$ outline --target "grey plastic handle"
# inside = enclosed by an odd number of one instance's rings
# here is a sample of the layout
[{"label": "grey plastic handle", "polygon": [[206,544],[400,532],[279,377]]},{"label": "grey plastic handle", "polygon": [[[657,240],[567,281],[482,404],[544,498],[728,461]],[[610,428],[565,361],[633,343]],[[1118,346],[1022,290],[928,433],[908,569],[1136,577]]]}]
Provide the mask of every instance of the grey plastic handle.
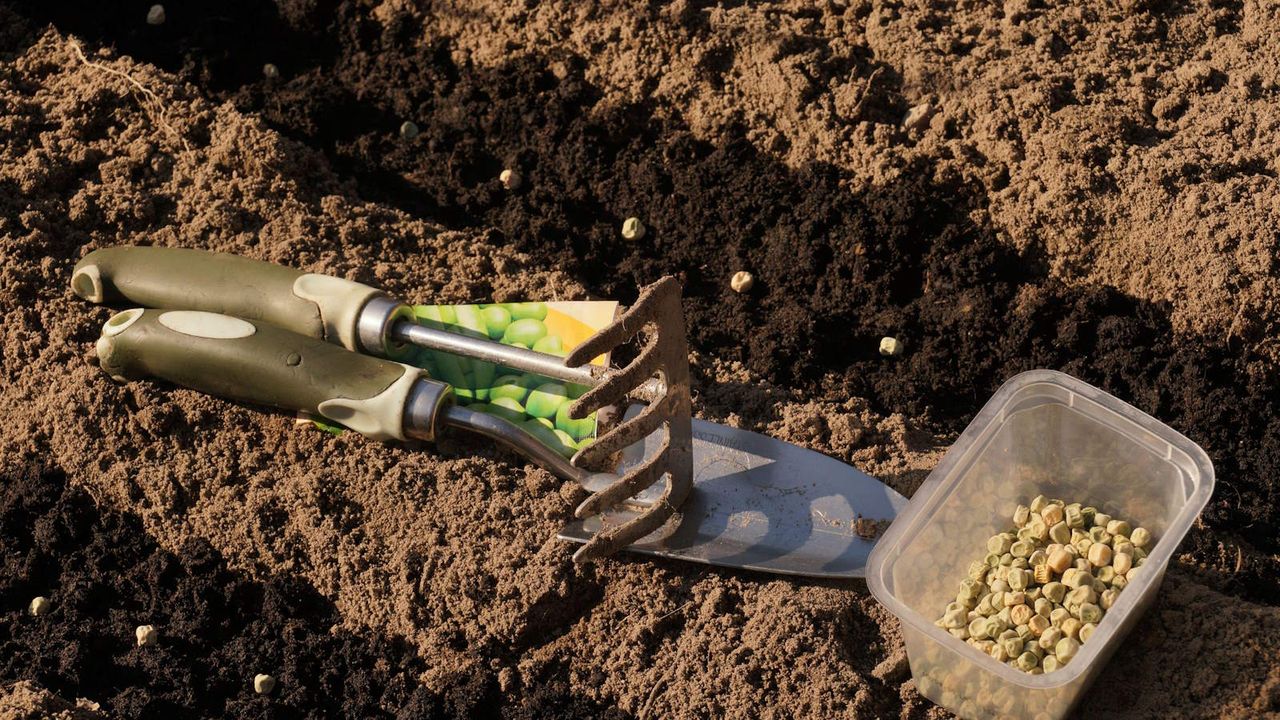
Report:
[{"label": "grey plastic handle", "polygon": [[[118,313],[107,321],[96,347],[102,369],[119,381],[156,377],[199,391],[238,401],[312,412],[378,440],[433,436],[440,408],[450,403],[453,395],[448,385],[428,379],[422,370],[398,363],[352,352],[338,346],[264,323],[208,312],[188,310],[146,310],[138,308]],[[412,405],[412,416],[421,420],[405,423],[406,407]]]},{"label": "grey plastic handle", "polygon": [[373,297],[386,297],[378,289],[344,279],[311,273],[235,255],[193,249],[134,246],[119,246],[92,251],[74,267],[70,288],[77,295],[96,304],[123,300],[147,307],[200,310],[262,321],[300,334],[333,342],[353,350],[360,350],[357,327],[360,312]]}]

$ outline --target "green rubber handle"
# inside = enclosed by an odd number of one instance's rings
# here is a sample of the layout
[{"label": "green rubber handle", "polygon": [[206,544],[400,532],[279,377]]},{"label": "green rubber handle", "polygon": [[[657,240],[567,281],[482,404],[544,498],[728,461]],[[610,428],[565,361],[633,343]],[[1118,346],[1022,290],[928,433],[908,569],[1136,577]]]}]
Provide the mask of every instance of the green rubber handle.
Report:
[{"label": "green rubber handle", "polygon": [[[108,320],[96,347],[102,369],[119,381],[152,377],[232,400],[310,412],[339,423],[374,439],[400,439],[432,436],[438,409],[453,400],[449,386],[429,379],[423,370],[347,350],[339,346],[264,323],[214,313],[188,310],[146,310],[138,308],[118,313]],[[420,405],[425,394],[433,404],[423,416],[431,418],[420,427],[405,426],[405,409],[411,398]]]},{"label": "green rubber handle", "polygon": [[316,274],[235,255],[193,249],[134,246],[121,246],[95,250],[83,258],[74,268],[70,287],[78,297],[97,303],[125,301],[146,307],[201,310],[269,323],[309,337],[325,339],[353,350],[360,350],[356,327],[359,312],[371,298],[384,295],[379,290],[353,281]]}]

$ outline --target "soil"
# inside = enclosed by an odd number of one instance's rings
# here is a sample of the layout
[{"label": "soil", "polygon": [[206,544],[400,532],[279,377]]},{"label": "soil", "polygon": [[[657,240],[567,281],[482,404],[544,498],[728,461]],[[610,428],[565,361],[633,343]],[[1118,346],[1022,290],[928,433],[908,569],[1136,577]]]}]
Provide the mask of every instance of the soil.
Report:
[{"label": "soil", "polygon": [[[23,468],[4,483],[5,581],[0,632],[10,658],[0,681],[29,680],[64,698],[89,697],[124,718],[164,707],[210,717],[318,714],[699,717],[938,717],[909,681],[896,622],[857,583],[814,583],[632,558],[577,569],[553,534],[576,500],[572,489],[509,455],[457,438],[433,448],[394,447],[293,429],[291,418],[152,383],[113,386],[90,363],[105,309],[84,306],[65,289],[70,267],[87,250],[114,243],[189,244],[351,277],[415,300],[634,297],[639,284],[673,272],[685,282],[699,415],[802,444],[859,466],[909,496],[983,401],[1007,376],[1032,367],[1059,367],[1134,403],[1204,445],[1218,469],[1218,491],[1172,567],[1160,599],[1080,712],[1088,716],[1254,717],[1280,711],[1280,673],[1269,652],[1280,638],[1280,420],[1274,408],[1275,158],[1261,144],[1275,124],[1275,49],[1263,46],[1280,21],[1257,4],[1132,3],[1129,11],[1007,3],[1002,10],[883,6],[568,9],[440,5],[425,13],[394,3],[185,3],[159,28],[141,22],[147,12],[74,3],[0,9],[0,235],[6,423],[0,430],[4,467]],[[130,644],[138,608],[175,644],[162,664]],[[247,690],[250,659],[282,662],[278,694],[263,700]],[[54,633],[21,612],[38,585],[61,608]],[[650,227],[643,242],[623,242],[616,229],[631,214]],[[875,350],[884,333],[906,341],[905,355],[885,360]],[[94,678],[87,652],[93,647],[114,649],[109,670]],[[739,268],[757,276],[751,293],[733,294],[726,281]],[[496,180],[502,167],[519,167],[526,184],[512,194]],[[71,533],[33,534],[37,516]],[[411,142],[395,132],[405,118],[422,128]],[[264,61],[281,67],[280,81],[263,79]]]}]

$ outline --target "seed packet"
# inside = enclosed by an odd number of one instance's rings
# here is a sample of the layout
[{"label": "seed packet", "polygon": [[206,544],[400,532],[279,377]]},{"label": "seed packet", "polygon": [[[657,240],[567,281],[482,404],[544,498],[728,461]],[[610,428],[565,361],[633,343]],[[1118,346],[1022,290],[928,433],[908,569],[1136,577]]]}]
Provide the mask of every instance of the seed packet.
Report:
[{"label": "seed packet", "polygon": [[[422,348],[411,348],[399,361],[425,369],[432,378],[451,384],[458,404],[508,420],[567,458],[594,441],[596,434],[595,413],[579,421],[568,418],[568,406],[589,388],[450,353]],[[617,312],[618,303],[611,301],[558,301],[459,305],[413,305],[415,320],[422,325],[563,357],[596,332],[611,323]],[[308,416],[316,426],[338,435],[344,428]],[[593,365],[608,366],[607,354],[591,360]]]}]

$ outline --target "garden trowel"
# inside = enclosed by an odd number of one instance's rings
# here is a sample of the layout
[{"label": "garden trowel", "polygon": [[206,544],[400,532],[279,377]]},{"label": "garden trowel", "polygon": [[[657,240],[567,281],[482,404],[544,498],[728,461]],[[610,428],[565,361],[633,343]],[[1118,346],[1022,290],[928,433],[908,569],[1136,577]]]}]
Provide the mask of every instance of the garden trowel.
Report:
[{"label": "garden trowel", "polygon": [[[907,500],[880,482],[829,457],[758,434],[692,419],[685,333],[678,282],[668,277],[644,289],[633,306],[563,357],[426,326],[415,321],[409,306],[360,283],[226,254],[175,248],[119,247],[93,251],[76,265],[70,286],[79,297],[98,303],[125,301],[162,310],[129,309],[108,319],[97,347],[102,367],[118,379],[152,377],[237,400],[308,412],[377,439],[434,439],[441,428],[458,427],[503,442],[559,476],[578,482],[590,493],[560,537],[584,543],[574,559],[588,562],[622,549],[724,566],[810,576],[862,576],[878,523],[891,520]],[[412,345],[463,356],[588,387],[567,409],[575,420],[600,409],[604,420],[597,439],[567,460],[524,429],[500,417],[457,405],[452,388],[419,368],[395,362]],[[634,360],[621,368],[593,365],[590,361],[639,335],[646,338]],[[612,421],[608,413],[630,399],[643,400]]]}]

